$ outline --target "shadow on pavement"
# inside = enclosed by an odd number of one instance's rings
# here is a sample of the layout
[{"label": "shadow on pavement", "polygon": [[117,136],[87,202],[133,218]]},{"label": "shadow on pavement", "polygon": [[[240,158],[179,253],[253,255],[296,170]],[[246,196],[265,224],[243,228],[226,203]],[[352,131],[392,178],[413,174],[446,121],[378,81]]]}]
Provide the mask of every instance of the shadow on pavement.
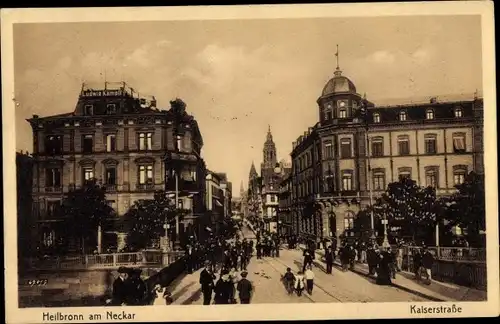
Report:
[{"label": "shadow on pavement", "polygon": [[187,272],[183,272],[183,273],[172,281],[168,286],[168,288],[170,292],[174,291],[181,283],[182,281],[188,274]]},{"label": "shadow on pavement", "polygon": [[189,305],[199,300],[202,294],[201,288],[196,291],[187,299],[180,304],[182,305]]},{"label": "shadow on pavement", "polygon": [[184,294],[189,288],[195,284],[195,282],[191,282],[191,283],[187,285],[173,295],[172,298],[174,301],[176,300]]}]

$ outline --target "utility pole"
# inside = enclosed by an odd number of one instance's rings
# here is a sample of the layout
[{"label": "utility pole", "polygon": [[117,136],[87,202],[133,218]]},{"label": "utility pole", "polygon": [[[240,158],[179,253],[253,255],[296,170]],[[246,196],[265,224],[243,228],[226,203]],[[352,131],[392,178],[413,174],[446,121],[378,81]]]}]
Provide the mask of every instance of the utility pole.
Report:
[{"label": "utility pole", "polygon": [[371,234],[370,238],[373,244],[376,240],[374,222],[373,199],[373,191],[371,183],[372,179],[371,172],[371,153],[369,147],[370,147],[369,134],[368,117],[366,103],[366,98],[363,98],[360,109],[360,115],[364,124],[365,128],[366,146],[365,150],[367,159],[367,185],[369,193],[370,218],[371,224]]},{"label": "utility pole", "polygon": [[176,249],[180,249],[180,241],[179,237],[180,233],[179,214],[179,202],[178,198],[179,194],[179,179],[178,170],[175,170],[175,202],[176,214],[175,218],[176,224],[175,222],[176,230],[176,236],[175,245]]}]

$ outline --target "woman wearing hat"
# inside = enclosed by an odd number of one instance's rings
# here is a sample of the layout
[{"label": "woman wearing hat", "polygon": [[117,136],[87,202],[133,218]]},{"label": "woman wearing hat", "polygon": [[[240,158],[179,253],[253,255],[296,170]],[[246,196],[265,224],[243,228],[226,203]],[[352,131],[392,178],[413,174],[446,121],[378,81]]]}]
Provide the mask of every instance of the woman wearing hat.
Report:
[{"label": "woman wearing hat", "polygon": [[233,291],[233,284],[230,278],[229,273],[228,271],[224,270],[221,275],[220,279],[217,282],[215,288],[215,296],[214,300],[216,304],[229,304],[231,300],[231,298]]},{"label": "woman wearing hat", "polygon": [[130,287],[129,280],[130,269],[123,267],[119,267],[118,271],[119,275],[115,280],[113,284],[112,300],[111,301],[112,305],[118,306],[119,305],[126,305],[131,291]]}]

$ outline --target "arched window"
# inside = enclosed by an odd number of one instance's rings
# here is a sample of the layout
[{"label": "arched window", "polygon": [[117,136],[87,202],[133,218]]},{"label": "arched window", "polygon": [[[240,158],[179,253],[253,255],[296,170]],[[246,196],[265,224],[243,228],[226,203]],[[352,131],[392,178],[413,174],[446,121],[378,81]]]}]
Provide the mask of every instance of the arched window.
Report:
[{"label": "arched window", "polygon": [[329,231],[328,235],[331,236],[336,236],[336,215],[332,212],[329,216]]},{"label": "arched window", "polygon": [[460,118],[463,117],[463,111],[461,107],[456,107],[454,111],[454,114],[456,118]]},{"label": "arched window", "polygon": [[402,121],[406,121],[407,119],[407,114],[405,110],[403,110],[399,112],[399,120]]},{"label": "arched window", "polygon": [[354,220],[355,214],[351,211],[346,211],[344,217],[344,230],[352,230],[354,227]]},{"label": "arched window", "polygon": [[376,123],[380,123],[380,114],[378,112],[374,112],[376,113],[373,113],[373,122]]},{"label": "arched window", "polygon": [[427,109],[426,114],[426,119],[429,120],[433,120],[434,118],[434,111],[431,109]]}]

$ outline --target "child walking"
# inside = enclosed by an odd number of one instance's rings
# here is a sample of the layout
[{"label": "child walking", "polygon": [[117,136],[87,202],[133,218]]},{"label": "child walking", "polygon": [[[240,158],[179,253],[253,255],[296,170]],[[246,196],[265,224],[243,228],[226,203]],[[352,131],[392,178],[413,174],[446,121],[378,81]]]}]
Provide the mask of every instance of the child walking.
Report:
[{"label": "child walking", "polygon": [[301,296],[304,289],[304,274],[301,270],[296,276],[295,278],[296,280],[294,286],[296,292],[298,296]]},{"label": "child walking", "polygon": [[284,274],[283,278],[286,288],[287,291],[289,295],[293,293],[295,279],[295,275],[292,273],[291,268],[288,267],[285,274]]},{"label": "child walking", "polygon": [[313,288],[314,286],[314,274],[311,266],[308,266],[307,270],[305,271],[305,275],[306,285],[307,291],[309,295],[312,295]]}]

